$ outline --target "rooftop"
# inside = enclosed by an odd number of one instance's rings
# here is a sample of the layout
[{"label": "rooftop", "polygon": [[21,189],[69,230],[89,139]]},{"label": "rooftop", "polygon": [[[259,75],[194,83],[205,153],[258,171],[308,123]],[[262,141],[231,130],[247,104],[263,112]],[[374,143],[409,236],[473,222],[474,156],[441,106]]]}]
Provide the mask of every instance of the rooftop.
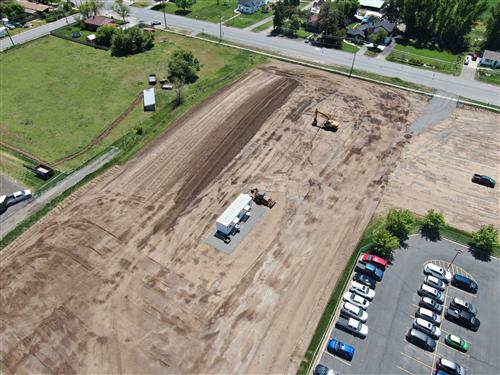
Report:
[{"label": "rooftop", "polygon": [[233,220],[238,216],[245,206],[249,204],[252,200],[252,197],[248,194],[240,194],[231,204],[220,216],[216,221],[221,224],[226,226],[230,225]]},{"label": "rooftop", "polygon": [[86,19],[85,20],[85,24],[100,26],[111,23],[115,23],[113,19],[101,16],[93,16]]},{"label": "rooftop", "polygon": [[485,50],[483,54],[483,59],[486,59],[500,61],[500,52],[488,50]]},{"label": "rooftop", "polygon": [[43,12],[51,8],[50,6],[42,4],[29,2],[29,1],[22,0],[18,0],[19,5],[20,5],[25,9],[34,11]]},{"label": "rooftop", "polygon": [[360,0],[360,6],[363,7],[368,7],[372,8],[381,9],[384,3],[384,0]]}]

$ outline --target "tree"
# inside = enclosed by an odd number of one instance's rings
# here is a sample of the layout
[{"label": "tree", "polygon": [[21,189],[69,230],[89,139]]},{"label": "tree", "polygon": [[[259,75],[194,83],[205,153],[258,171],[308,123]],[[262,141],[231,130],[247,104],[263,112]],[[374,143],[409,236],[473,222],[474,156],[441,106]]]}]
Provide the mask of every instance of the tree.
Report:
[{"label": "tree", "polygon": [[391,257],[394,250],[399,247],[399,241],[397,237],[391,234],[388,230],[384,229],[376,233],[373,239],[373,244],[370,250],[373,253],[387,259]]},{"label": "tree", "polygon": [[272,3],[272,8],[274,11],[273,24],[273,28],[277,31],[281,31],[281,27],[282,27],[285,16],[285,7],[284,2],[280,0],[273,4]]},{"label": "tree", "polygon": [[112,38],[111,49],[113,56],[124,56],[139,53],[151,49],[154,44],[154,39],[153,34],[137,27],[133,27],[125,30],[116,29]]},{"label": "tree", "polygon": [[386,0],[383,6],[383,10],[385,13],[386,18],[387,18],[392,22],[396,22],[400,20],[400,16],[402,4],[404,0]]},{"label": "tree", "polygon": [[498,230],[492,225],[488,225],[486,226],[482,226],[479,231],[473,233],[471,245],[476,249],[483,252],[492,253],[496,247],[500,246]]},{"label": "tree", "polygon": [[432,240],[436,240],[440,238],[440,231],[446,224],[444,216],[441,212],[435,211],[433,208],[427,211],[422,224],[422,234]]},{"label": "tree", "polygon": [[495,6],[491,10],[491,14],[487,21],[486,27],[484,48],[495,51],[500,51],[500,2],[497,2]]},{"label": "tree", "polygon": [[199,61],[194,56],[191,51],[183,50],[176,50],[173,54],[168,63],[168,79],[174,84],[177,94],[177,104],[182,104],[182,97],[183,85],[193,83],[199,78],[197,74],[201,68]]},{"label": "tree", "polygon": [[124,0],[115,0],[115,2],[113,5],[113,10],[121,17],[122,17],[124,22],[126,22],[126,17],[130,14],[130,10],[128,6],[122,1]]},{"label": "tree", "polygon": [[99,12],[104,6],[104,2],[101,0],[89,0],[88,3],[92,12],[94,16],[97,16]]},{"label": "tree", "polygon": [[90,16],[92,13],[92,8],[90,2],[85,2],[78,6],[78,10],[81,15],[82,15],[84,19],[90,17]]},{"label": "tree", "polygon": [[325,35],[333,35],[336,31],[340,29],[339,15],[336,10],[334,3],[330,0],[326,0],[320,7],[319,18],[320,19],[319,26],[320,31]]},{"label": "tree", "polygon": [[370,34],[369,38],[372,43],[376,45],[380,45],[383,44],[384,41],[388,34],[387,33],[385,30],[381,30],[377,32]]},{"label": "tree", "polygon": [[0,4],[0,18],[8,18],[9,20],[18,21],[22,19],[26,16],[24,9],[19,3],[15,2],[3,2],[1,3]]},{"label": "tree", "polygon": [[106,46],[108,47],[112,45],[112,39],[117,29],[114,26],[104,25],[97,29],[95,34],[96,36],[96,43],[99,45]]},{"label": "tree", "polygon": [[401,240],[406,239],[411,231],[414,220],[409,211],[407,210],[390,209],[387,216],[386,223],[386,229]]},{"label": "tree", "polygon": [[175,1],[177,8],[178,8],[182,9],[184,13],[186,13],[186,9],[191,7],[193,4],[193,0],[177,0]]},{"label": "tree", "polygon": [[282,33],[285,35],[293,37],[296,36],[297,31],[299,30],[301,25],[301,21],[300,17],[296,14],[293,14],[291,18],[287,18],[283,23],[282,28]]},{"label": "tree", "polygon": [[336,12],[340,28],[346,28],[351,22],[351,20],[355,14],[356,14],[357,10],[360,6],[359,0],[336,0],[334,4],[333,4],[335,12]]}]

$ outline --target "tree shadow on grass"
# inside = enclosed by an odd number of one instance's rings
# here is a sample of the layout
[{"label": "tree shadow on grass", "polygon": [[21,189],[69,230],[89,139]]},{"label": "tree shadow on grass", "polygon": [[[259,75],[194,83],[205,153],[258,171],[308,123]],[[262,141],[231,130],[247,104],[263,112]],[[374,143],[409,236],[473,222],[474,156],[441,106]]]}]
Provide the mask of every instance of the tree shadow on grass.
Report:
[{"label": "tree shadow on grass", "polygon": [[175,15],[182,16],[186,16],[192,12],[191,10],[185,10],[179,9],[181,10],[176,10],[174,11]]}]

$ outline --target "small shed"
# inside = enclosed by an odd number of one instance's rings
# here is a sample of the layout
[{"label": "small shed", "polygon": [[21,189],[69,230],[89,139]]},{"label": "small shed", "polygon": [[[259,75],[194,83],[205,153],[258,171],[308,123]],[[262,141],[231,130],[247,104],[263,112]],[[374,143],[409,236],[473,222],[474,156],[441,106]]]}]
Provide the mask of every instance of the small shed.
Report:
[{"label": "small shed", "polygon": [[143,91],[144,111],[155,111],[155,93],[154,88],[144,89]]},{"label": "small shed", "polygon": [[216,229],[224,235],[229,235],[235,227],[237,225],[242,221],[246,220],[248,215],[246,214],[251,210],[252,197],[248,194],[240,194],[231,204],[219,217],[216,221]]},{"label": "small shed", "polygon": [[86,39],[87,39],[87,42],[94,43],[96,39],[96,35],[95,34],[91,34],[89,35],[88,35]]}]

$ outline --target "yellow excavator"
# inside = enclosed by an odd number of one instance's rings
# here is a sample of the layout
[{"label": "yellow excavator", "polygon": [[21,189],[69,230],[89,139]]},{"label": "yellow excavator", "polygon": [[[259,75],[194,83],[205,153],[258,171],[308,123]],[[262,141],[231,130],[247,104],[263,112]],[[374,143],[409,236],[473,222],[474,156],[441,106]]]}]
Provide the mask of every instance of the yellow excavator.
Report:
[{"label": "yellow excavator", "polygon": [[320,110],[316,109],[314,118],[312,126],[318,126],[318,115],[321,115],[326,118],[326,121],[322,124],[321,128],[330,131],[335,132],[338,130],[339,126],[340,125],[338,121],[333,120],[330,115],[324,113],[319,111]]}]

